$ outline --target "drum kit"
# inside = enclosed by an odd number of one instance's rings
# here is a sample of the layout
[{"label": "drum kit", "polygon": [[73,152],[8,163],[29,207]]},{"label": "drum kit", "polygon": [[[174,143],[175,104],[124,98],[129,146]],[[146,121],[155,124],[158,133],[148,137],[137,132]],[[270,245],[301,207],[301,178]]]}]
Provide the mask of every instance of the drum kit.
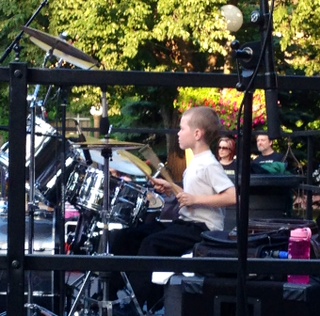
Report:
[{"label": "drum kit", "polygon": [[[152,170],[149,165],[128,151],[143,148],[143,144],[110,139],[109,134],[103,138],[83,137],[71,140],[66,135],[62,135],[42,118],[32,112],[27,119],[26,154],[26,193],[33,191],[30,204],[35,205],[43,204],[53,209],[64,207],[66,202],[80,212],[75,229],[66,238],[66,252],[72,254],[87,254],[91,255],[97,253],[109,255],[108,241],[104,230],[121,229],[138,225],[144,221],[148,213],[160,213],[164,205],[164,199],[148,187],[148,181],[152,176]],[[84,69],[98,69],[97,61],[75,48],[64,40],[24,26],[23,31],[30,36],[30,40],[42,49],[63,60]],[[9,160],[9,144],[5,143],[1,148],[0,157],[0,165],[6,182],[10,176],[8,172]],[[89,154],[93,163],[89,165],[86,158]],[[130,288],[126,276],[122,275],[126,285]],[[141,309],[136,314],[142,315]],[[70,316],[76,309],[72,308]]]}]

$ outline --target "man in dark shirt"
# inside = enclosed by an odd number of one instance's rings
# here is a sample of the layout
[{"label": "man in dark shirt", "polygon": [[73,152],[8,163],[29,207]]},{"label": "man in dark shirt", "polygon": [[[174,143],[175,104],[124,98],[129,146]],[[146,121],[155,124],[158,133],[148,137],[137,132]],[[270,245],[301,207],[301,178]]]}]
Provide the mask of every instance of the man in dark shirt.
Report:
[{"label": "man in dark shirt", "polygon": [[[251,172],[255,174],[262,174],[263,177],[266,174],[275,174],[282,175],[288,173],[287,168],[287,164],[286,157],[282,154],[275,152],[273,148],[273,141],[269,138],[267,134],[258,134],[256,138],[257,149],[261,154],[253,160],[251,166]],[[275,188],[268,188],[267,192],[271,197],[272,191],[277,193],[275,195],[282,195],[283,207],[282,205],[283,212],[282,216],[291,217],[292,211],[293,199],[292,195],[292,191],[285,188],[277,187]]]},{"label": "man in dark shirt", "polygon": [[260,154],[257,158],[254,159],[254,163],[261,164],[265,163],[282,162],[284,157],[282,154],[275,152],[272,146],[273,146],[273,141],[269,139],[268,135],[264,134],[259,134],[256,138],[257,147]]}]

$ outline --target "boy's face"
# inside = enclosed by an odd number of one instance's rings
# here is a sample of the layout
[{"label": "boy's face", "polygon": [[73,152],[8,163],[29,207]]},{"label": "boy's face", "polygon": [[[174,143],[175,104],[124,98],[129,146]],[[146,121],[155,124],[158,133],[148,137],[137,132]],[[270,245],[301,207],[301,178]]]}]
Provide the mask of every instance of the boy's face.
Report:
[{"label": "boy's face", "polygon": [[180,129],[178,133],[178,139],[180,148],[183,150],[194,147],[193,146],[195,141],[194,134],[194,130],[190,128],[189,121],[191,117],[189,115],[183,116],[182,117],[180,123]]}]

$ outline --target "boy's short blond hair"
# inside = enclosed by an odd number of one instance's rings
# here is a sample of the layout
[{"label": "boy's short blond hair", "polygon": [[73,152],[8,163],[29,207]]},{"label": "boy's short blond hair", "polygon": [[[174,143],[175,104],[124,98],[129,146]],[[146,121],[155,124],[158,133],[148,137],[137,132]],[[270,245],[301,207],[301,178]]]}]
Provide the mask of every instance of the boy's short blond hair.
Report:
[{"label": "boy's short blond hair", "polygon": [[215,111],[211,108],[203,106],[191,108],[185,112],[184,112],[183,116],[190,116],[189,125],[192,128],[198,128],[204,130],[205,132],[204,138],[206,143],[209,145],[215,141],[219,135],[221,129],[221,125],[219,117]]}]

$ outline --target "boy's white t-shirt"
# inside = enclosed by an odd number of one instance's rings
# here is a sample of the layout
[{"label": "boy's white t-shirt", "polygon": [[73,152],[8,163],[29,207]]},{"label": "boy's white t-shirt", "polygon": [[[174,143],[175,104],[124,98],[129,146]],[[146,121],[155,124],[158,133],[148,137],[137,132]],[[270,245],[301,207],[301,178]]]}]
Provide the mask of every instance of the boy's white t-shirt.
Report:
[{"label": "boy's white t-shirt", "polygon": [[[210,150],[195,155],[189,166],[188,166],[183,175],[183,188],[185,192],[194,195],[214,195],[224,191],[229,188],[234,186],[233,182],[229,179],[221,165]],[[202,222],[206,224],[209,230],[223,230],[224,226],[225,208],[219,207],[208,207],[195,205],[188,207],[182,207],[179,211],[179,218],[186,221]]]}]

